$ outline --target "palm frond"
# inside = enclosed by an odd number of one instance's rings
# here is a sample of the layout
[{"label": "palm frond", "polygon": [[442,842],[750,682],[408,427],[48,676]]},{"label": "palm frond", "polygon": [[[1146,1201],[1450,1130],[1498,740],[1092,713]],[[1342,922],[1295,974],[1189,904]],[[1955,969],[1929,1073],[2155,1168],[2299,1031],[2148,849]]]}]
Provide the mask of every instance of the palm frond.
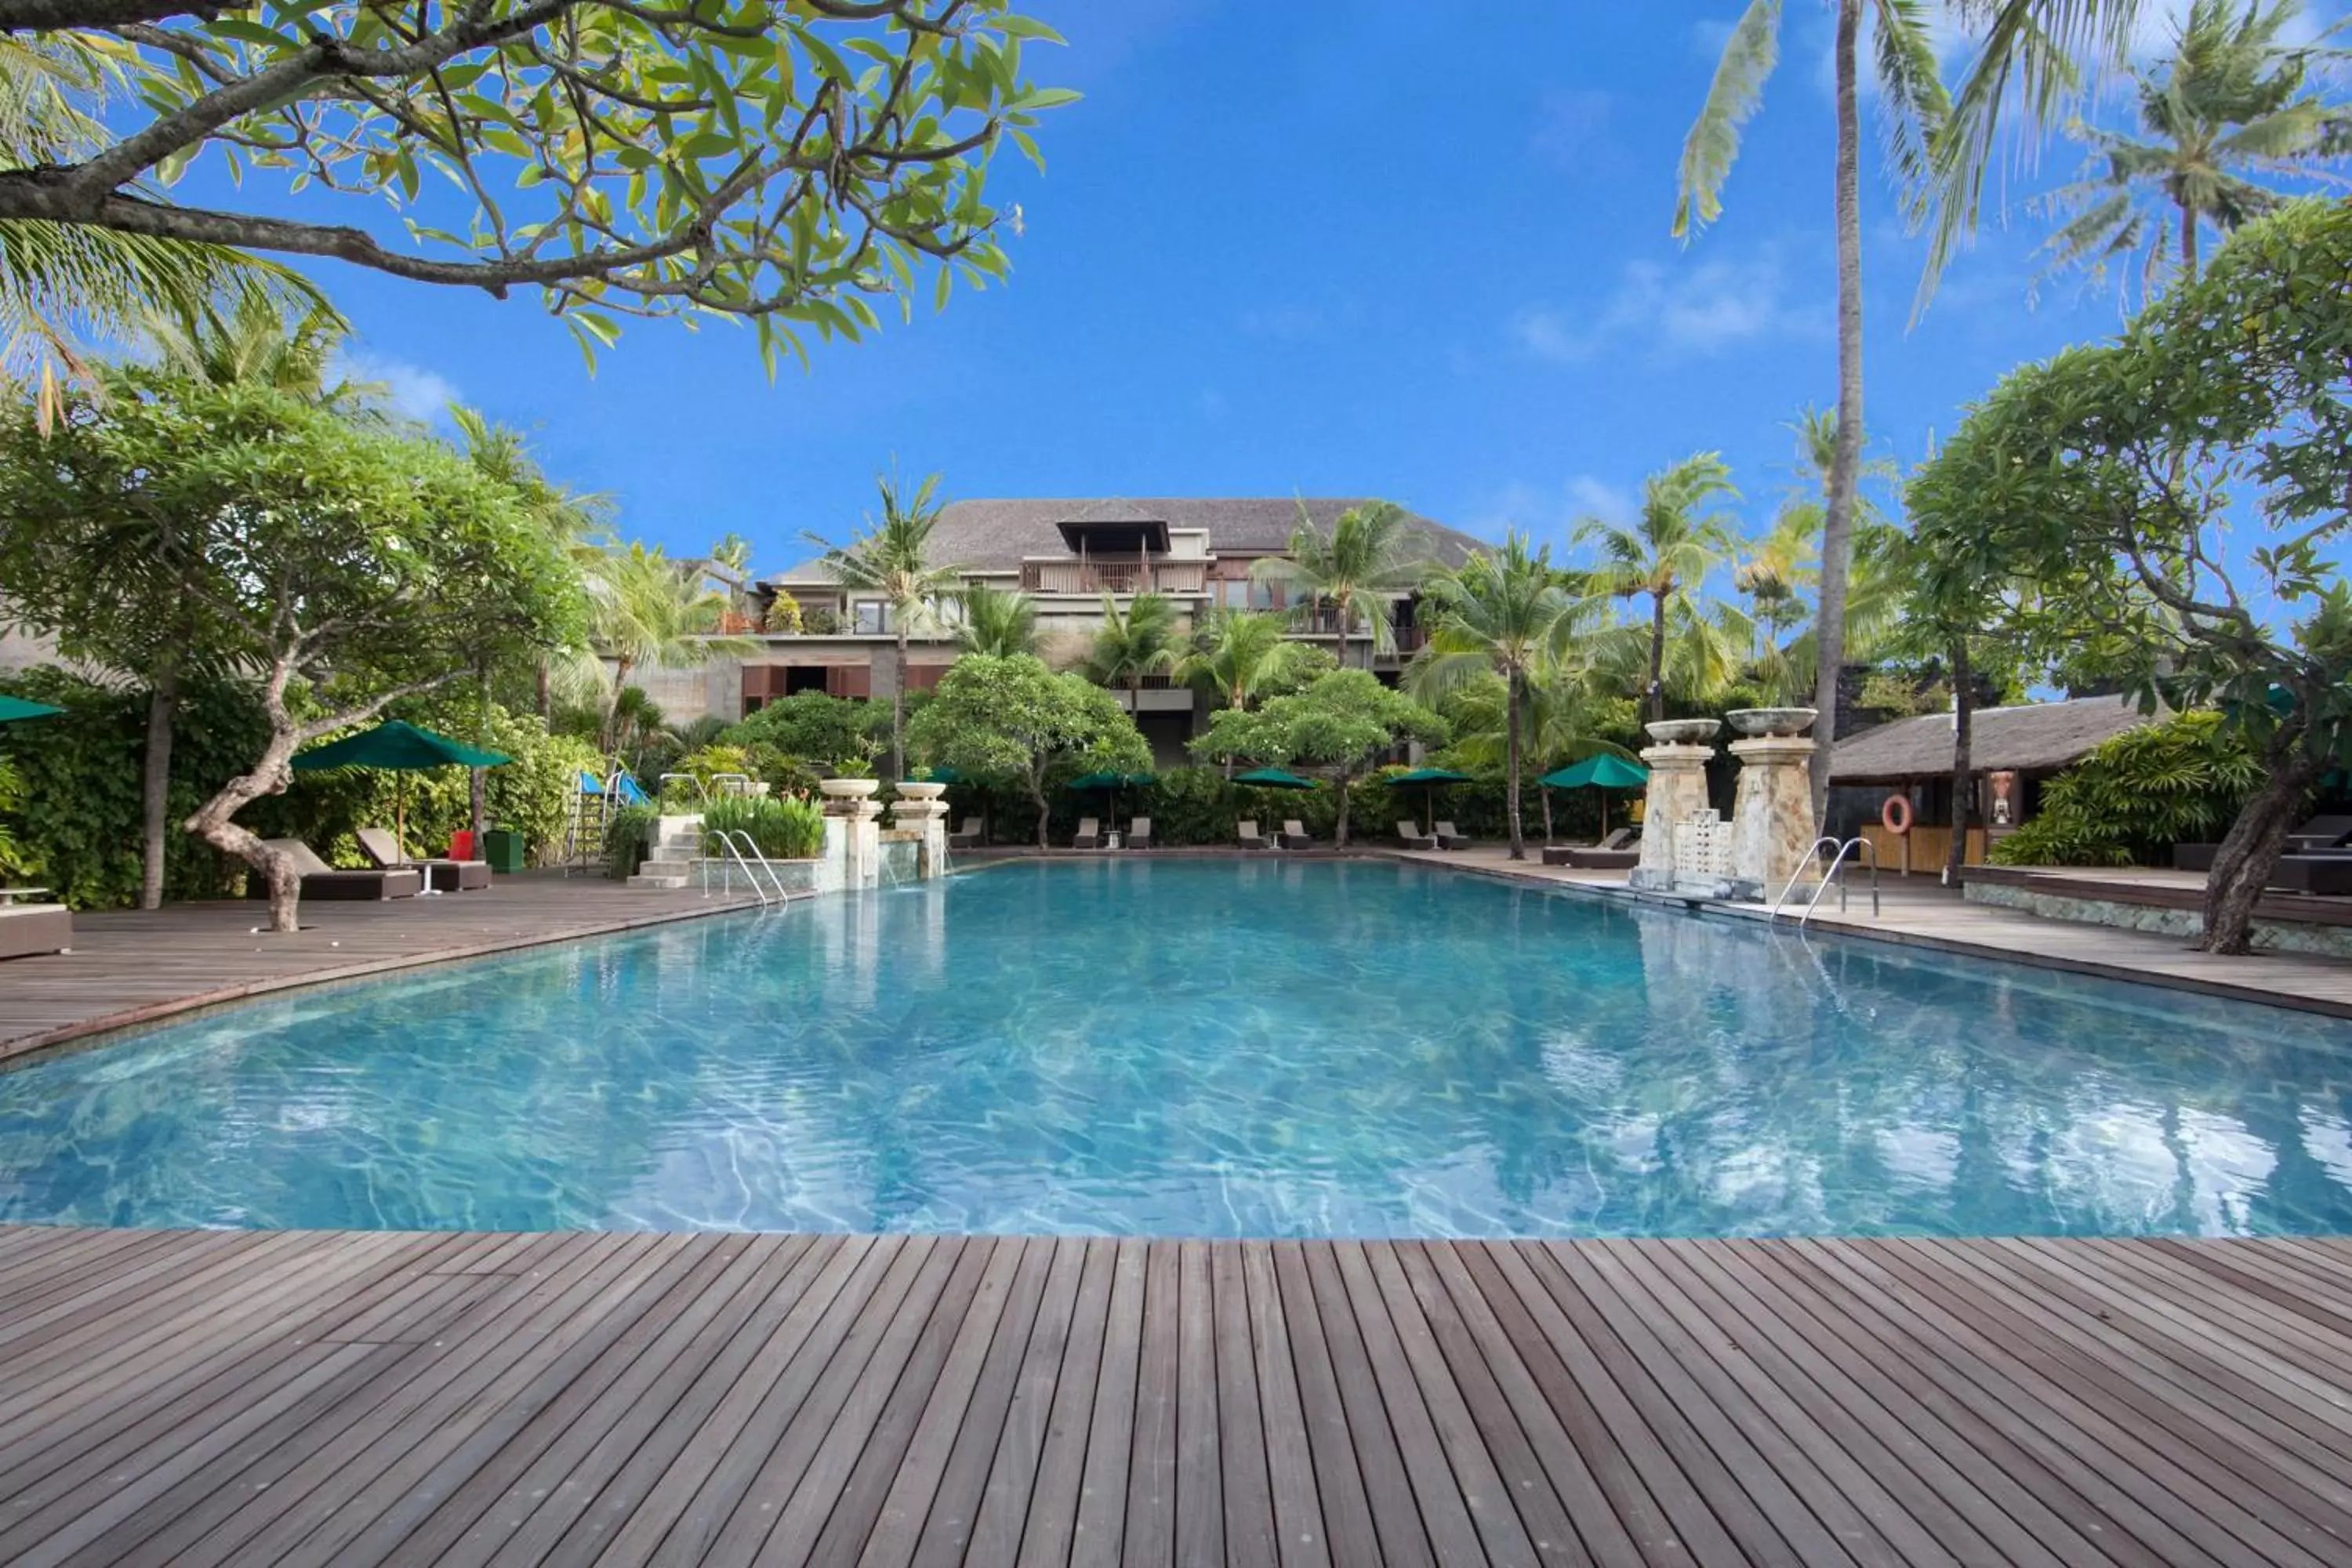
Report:
[{"label": "palm frond", "polygon": [[1686,137],[1678,170],[1678,197],[1672,232],[1677,238],[1688,238],[1721,216],[1721,192],[1738,153],[1741,132],[1761,105],[1763,89],[1778,61],[1781,0],[1752,0],[1727,38],[1705,101]]}]

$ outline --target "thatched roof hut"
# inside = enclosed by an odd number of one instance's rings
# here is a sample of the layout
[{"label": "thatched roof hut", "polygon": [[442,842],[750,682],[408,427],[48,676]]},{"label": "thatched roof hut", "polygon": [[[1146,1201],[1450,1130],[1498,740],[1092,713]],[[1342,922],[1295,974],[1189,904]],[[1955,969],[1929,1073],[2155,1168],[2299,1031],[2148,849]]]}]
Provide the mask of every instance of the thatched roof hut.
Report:
[{"label": "thatched roof hut", "polygon": [[[1972,716],[1971,761],[1973,772],[2011,771],[2027,776],[2050,773],[2072,764],[2104,742],[2153,720],[2124,698],[2106,696],[1975,710]],[[1836,785],[1895,785],[1950,777],[1953,763],[1953,714],[1943,712],[1895,721],[1836,742],[1830,779]]]}]

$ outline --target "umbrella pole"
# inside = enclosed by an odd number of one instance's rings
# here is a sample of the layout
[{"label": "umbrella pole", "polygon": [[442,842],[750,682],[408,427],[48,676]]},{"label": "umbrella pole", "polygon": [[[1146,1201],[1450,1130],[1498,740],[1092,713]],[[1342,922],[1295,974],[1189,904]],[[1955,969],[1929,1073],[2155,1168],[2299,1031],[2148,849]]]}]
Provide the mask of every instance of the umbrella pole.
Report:
[{"label": "umbrella pole", "polygon": [[404,772],[399,772],[395,773],[396,786],[395,807],[395,838],[399,860],[404,863],[408,858],[404,831]]}]

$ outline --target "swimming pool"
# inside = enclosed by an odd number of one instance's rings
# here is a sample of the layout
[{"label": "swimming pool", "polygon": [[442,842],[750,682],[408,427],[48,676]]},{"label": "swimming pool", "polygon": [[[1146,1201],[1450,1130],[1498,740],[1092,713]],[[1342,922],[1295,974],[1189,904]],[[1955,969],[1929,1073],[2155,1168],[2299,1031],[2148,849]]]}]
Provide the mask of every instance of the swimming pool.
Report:
[{"label": "swimming pool", "polygon": [[2352,1232],[2352,1024],[1863,941],[1815,938],[1384,862],[1102,861],[1011,864],[941,884],[686,924],[241,1006],[0,1076],[0,1220],[83,1224],[434,1228],[701,1227],[1283,1237],[1822,1234],[2301,1234]]}]

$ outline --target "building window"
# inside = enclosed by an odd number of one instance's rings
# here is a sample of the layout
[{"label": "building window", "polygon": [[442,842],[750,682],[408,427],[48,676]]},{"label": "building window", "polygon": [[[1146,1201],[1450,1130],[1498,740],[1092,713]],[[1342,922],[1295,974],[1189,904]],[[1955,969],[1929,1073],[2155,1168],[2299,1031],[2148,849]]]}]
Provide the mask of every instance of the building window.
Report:
[{"label": "building window", "polygon": [[888,605],[879,601],[858,601],[854,605],[854,631],[860,635],[886,635],[890,631]]}]

